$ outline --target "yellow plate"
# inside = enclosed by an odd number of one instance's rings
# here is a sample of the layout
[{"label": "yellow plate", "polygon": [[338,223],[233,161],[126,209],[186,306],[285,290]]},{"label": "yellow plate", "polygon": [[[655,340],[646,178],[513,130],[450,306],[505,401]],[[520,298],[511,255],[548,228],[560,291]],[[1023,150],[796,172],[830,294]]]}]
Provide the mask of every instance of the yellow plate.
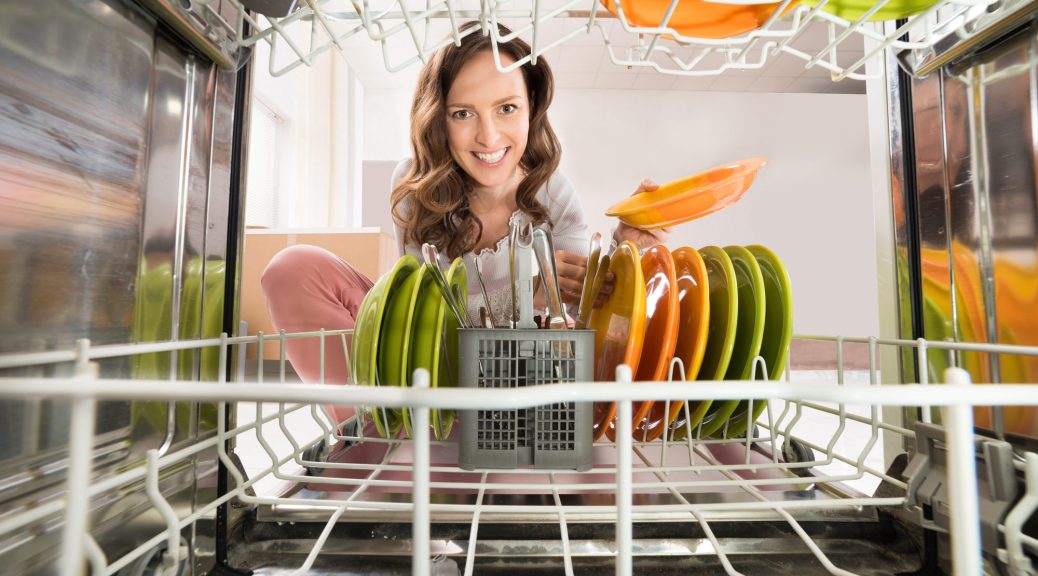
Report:
[{"label": "yellow plate", "polygon": [[[589,328],[595,330],[595,377],[597,381],[615,381],[616,366],[627,364],[636,374],[643,343],[646,314],[646,294],[638,250],[632,242],[625,241],[615,250],[608,269],[615,275],[614,291],[602,306],[593,310],[589,322]],[[615,416],[615,403],[596,403],[594,409],[594,439],[600,439]]]},{"label": "yellow plate", "polygon": [[[697,380],[711,381],[724,380],[732,355],[735,343],[739,302],[736,273],[731,260],[724,250],[716,246],[710,246],[699,250],[707,269],[710,307],[710,313],[707,343],[700,369],[697,374]],[[687,425],[675,426],[672,438],[679,440],[686,437],[690,428],[693,435],[705,435],[715,426],[723,425],[723,419],[718,423],[713,422],[717,411],[724,412],[724,421],[737,407],[739,402],[735,400],[712,402],[708,412],[697,427]],[[695,406],[697,413],[700,408]]]},{"label": "yellow plate", "polygon": [[[764,25],[781,3],[759,4],[728,4],[699,0],[680,0],[666,26],[682,35],[702,38],[719,39],[732,37],[747,33]],[[670,5],[670,0],[628,0],[621,3],[625,19],[632,25],[640,27],[659,27]],[[603,5],[614,15],[618,15],[614,0],[602,0]],[[794,1],[789,4],[784,13],[793,8],[798,3]]]},{"label": "yellow plate", "polygon": [[670,182],[653,191],[639,193],[613,205],[607,211],[607,216],[614,216],[632,227],[648,230],[671,226],[702,217],[722,209],[738,201],[753,182],[759,169],[766,164],[767,158],[756,157],[717,167],[686,178]]}]

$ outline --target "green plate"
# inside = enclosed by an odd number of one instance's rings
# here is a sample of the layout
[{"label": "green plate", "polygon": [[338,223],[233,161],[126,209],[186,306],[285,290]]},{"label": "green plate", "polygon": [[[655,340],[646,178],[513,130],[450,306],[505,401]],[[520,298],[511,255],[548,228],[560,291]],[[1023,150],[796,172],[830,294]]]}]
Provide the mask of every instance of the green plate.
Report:
[{"label": "green plate", "polygon": [[[411,343],[414,311],[416,296],[420,289],[431,281],[424,266],[420,266],[415,272],[407,275],[390,295],[378,348],[378,365],[381,386],[409,386],[411,381],[409,370],[410,360],[408,352]],[[405,411],[392,411],[401,415],[406,434],[411,437],[410,421]]]},{"label": "green plate", "polygon": [[[894,20],[911,16],[922,12],[934,5],[937,0],[890,0],[867,20],[869,21],[879,21]],[[857,20],[876,4],[876,0],[830,0],[821,9],[852,22]],[[812,8],[818,4],[820,0],[804,0],[802,3]]]},{"label": "green plate", "polygon": [[[737,281],[739,305],[735,344],[725,376],[725,380],[749,380],[752,373],[754,360],[759,354],[763,337],[766,306],[764,283],[760,268],[755,258],[747,249],[739,246],[730,246],[723,248],[732,261]],[[722,429],[725,422],[738,408],[740,402],[736,402],[734,407],[721,419],[719,414],[710,422],[717,427],[704,427],[703,434],[712,434]]]},{"label": "green plate", "polygon": [[[791,285],[787,270],[776,254],[764,246],[755,245],[746,247],[758,262],[764,282],[765,307],[764,332],[759,354],[763,359],[767,368],[769,380],[776,381],[780,379],[784,371],[792,338],[792,300]],[[747,415],[749,402],[743,401],[729,421],[727,432],[728,437],[735,437],[744,433],[748,426]],[[766,400],[755,400],[753,404],[753,413],[750,422],[755,422],[767,406]]]},{"label": "green plate", "polygon": [[[384,321],[386,319],[391,297],[399,293],[398,289],[419,267],[417,260],[408,254],[399,260],[391,271],[381,277],[365,296],[358,309],[354,330],[353,347],[351,354],[351,364],[353,371],[353,382],[358,385],[377,386],[381,383],[379,371],[378,352]],[[382,408],[368,410],[380,435],[385,438],[395,437],[399,433],[402,423],[399,411]]]},{"label": "green plate", "polygon": [[[409,384],[414,369],[424,368],[430,373],[430,387],[458,386],[457,356],[458,350],[457,321],[449,311],[439,291],[432,283],[431,272],[425,271],[425,286],[419,285],[414,297],[411,337],[409,353]],[[462,259],[457,257],[446,274],[448,282],[461,296],[459,302],[467,302],[467,274]],[[435,438],[440,441],[448,436],[456,417],[456,412],[432,410],[430,418]],[[404,423],[409,435],[413,432],[410,414],[405,411],[403,415]],[[442,346],[446,338],[446,347]]]},{"label": "green plate", "polygon": [[[739,294],[737,290],[737,280],[731,259],[725,251],[714,245],[699,250],[707,269],[710,308],[709,327],[706,349],[696,380],[723,380],[730,362],[735,342],[739,304]],[[711,409],[702,420],[700,433],[704,435],[719,428],[738,405],[738,401],[715,401],[711,403]],[[674,439],[679,440],[687,436],[686,427],[680,427],[674,430]]]}]

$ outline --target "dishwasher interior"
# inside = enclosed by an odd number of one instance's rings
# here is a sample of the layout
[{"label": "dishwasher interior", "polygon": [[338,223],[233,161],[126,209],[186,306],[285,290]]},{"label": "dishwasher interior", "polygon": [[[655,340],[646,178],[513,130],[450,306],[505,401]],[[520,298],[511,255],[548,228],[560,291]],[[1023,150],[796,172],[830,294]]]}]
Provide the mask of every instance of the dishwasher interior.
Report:
[{"label": "dishwasher interior", "polygon": [[[276,1],[49,2],[5,3],[0,22],[0,193],[2,249],[0,372],[0,564],[14,574],[472,574],[476,573],[759,574],[1030,574],[1038,551],[1033,516],[1038,504],[1038,386],[1038,169],[1038,56],[1032,2],[945,1],[896,22],[869,22],[886,3],[871,4],[851,21],[822,8],[783,1],[756,31],[726,40],[688,37],[667,26],[634,26],[592,3],[510,3],[346,4],[309,0],[264,18]],[[416,375],[414,388],[337,386],[299,382],[284,359],[291,339],[317,339],[323,354],[350,354],[352,330],[269,334],[251,332],[239,318],[251,66],[268,66],[272,75],[290,74],[358,35],[378,44],[390,71],[413,64],[450,40],[455,20],[479,19],[489,29],[499,18],[529,40],[535,56],[581,34],[601,37],[614,64],[691,77],[759,67],[779,52],[828,71],[834,81],[868,82],[870,122],[880,169],[877,227],[884,304],[880,335],[796,335],[826,356],[812,371],[792,353],[782,378],[686,386],[678,360],[668,381],[646,386],[621,369],[616,382],[570,383],[497,390],[428,389],[428,375]],[[616,440],[595,441],[590,471],[460,469],[458,431],[437,441],[428,425],[437,410],[520,410],[557,402],[613,402],[618,409]],[[748,434],[709,437],[689,426],[681,439],[639,439],[630,430],[634,402],[675,402],[690,401],[737,400],[767,405]],[[369,414],[408,409],[414,437],[382,438]],[[808,25],[825,27],[829,44],[807,53],[795,40]],[[852,37],[864,41],[864,53],[841,54],[839,44]],[[269,62],[252,58],[259,42],[269,45]],[[263,360],[270,343],[281,350],[276,364]]]}]

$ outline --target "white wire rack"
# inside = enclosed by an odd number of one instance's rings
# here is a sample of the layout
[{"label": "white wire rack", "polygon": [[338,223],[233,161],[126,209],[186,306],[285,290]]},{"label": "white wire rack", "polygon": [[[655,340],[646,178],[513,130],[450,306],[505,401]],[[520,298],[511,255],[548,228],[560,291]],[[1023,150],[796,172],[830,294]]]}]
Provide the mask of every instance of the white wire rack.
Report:
[{"label": "white wire rack", "polygon": [[[482,524],[530,519],[558,523],[560,538],[548,543],[564,561],[567,574],[573,574],[573,558],[590,553],[587,543],[570,539],[573,524],[597,520],[615,522],[614,542],[606,554],[615,558],[616,574],[631,574],[636,551],[633,525],[638,522],[693,521],[705,537],[669,554],[714,554],[727,574],[738,574],[728,547],[711,528],[720,517],[784,522],[813,558],[828,574],[852,574],[835,563],[802,525],[804,516],[842,510],[896,509],[906,506],[905,481],[868,462],[883,433],[913,440],[914,431],[881,418],[882,407],[940,407],[947,436],[953,561],[956,574],[981,574],[981,552],[972,406],[1038,405],[1038,384],[972,386],[965,371],[951,367],[940,385],[879,385],[877,347],[914,348],[923,361],[930,349],[1038,356],[1038,347],[1028,347],[862,338],[801,336],[833,342],[837,369],[829,386],[801,380],[787,369],[787,381],[631,383],[631,370],[620,366],[615,383],[578,383],[514,389],[467,389],[463,396],[446,389],[428,389],[428,374],[417,371],[414,388],[380,388],[287,383],[284,360],[287,341],[294,338],[347,338],[348,330],[279,335],[282,351],[278,382],[264,383],[262,354],[256,382],[226,382],[228,360],[252,343],[262,352],[263,334],[186,342],[93,346],[82,340],[74,350],[0,356],[0,369],[74,364],[72,378],[0,378],[0,399],[71,400],[67,489],[56,497],[0,513],[0,544],[61,519],[61,574],[79,574],[85,562],[93,574],[114,574],[162,548],[165,567],[176,566],[183,554],[183,534],[224,503],[258,507],[279,522],[318,518],[325,524],[294,573],[306,573],[318,560],[338,523],[356,520],[409,522],[412,527],[410,548],[413,575],[430,575],[432,557],[454,556],[465,559],[465,574],[472,574]],[[617,401],[617,441],[595,444],[595,468],[585,473],[532,470],[468,472],[456,467],[456,443],[430,439],[430,409],[515,409],[566,401]],[[105,476],[92,476],[94,419],[97,403],[109,400],[219,402],[217,432],[175,452],[149,451],[145,462]],[[757,437],[722,440],[703,438],[691,431],[682,442],[643,442],[632,438],[632,401],[669,402],[672,398],[769,400]],[[108,558],[90,533],[90,504],[104,495],[141,489],[166,526],[141,545],[117,558]],[[220,380],[214,383],[99,379],[97,360],[200,348],[218,349]],[[173,509],[159,487],[164,472],[195,463],[194,456],[215,449],[233,478],[227,491],[186,511]],[[1020,453],[1014,465],[1026,475],[1026,492],[999,527],[1006,539],[997,556],[1018,573],[1033,573],[1029,555],[1038,554],[1038,542],[1022,531],[1038,507],[1038,454]],[[412,409],[415,438],[379,439],[361,417],[333,423],[321,407],[329,405]],[[849,344],[868,347],[868,382],[853,386],[843,365],[843,351]],[[250,474],[242,473],[227,446],[239,451],[252,441],[267,463]],[[469,524],[468,540],[432,540],[430,525],[446,521]],[[869,495],[846,486],[864,479],[894,487],[893,496]],[[820,442],[802,429],[810,414],[832,420]],[[802,460],[780,458],[782,444],[797,441],[815,453]],[[230,424],[225,417],[227,403],[237,403],[239,417],[254,406],[255,419]],[[783,491],[823,486],[825,497],[786,499]],[[541,495],[539,504],[511,504],[494,496],[513,494]],[[349,444],[338,459],[316,457],[321,448]],[[271,479],[283,487],[257,493],[256,486]],[[443,497],[451,494],[468,496],[455,502]],[[586,501],[573,495],[597,495]]]},{"label": "white wire rack", "polygon": [[[434,51],[478,29],[459,33],[459,26],[467,20],[479,20],[496,45],[517,36],[527,40],[533,51],[513,65],[497,61],[502,71],[521,65],[581,36],[597,39],[606,47],[612,64],[628,68],[650,68],[664,74],[690,76],[716,76],[732,70],[757,70],[782,53],[802,60],[805,68],[819,67],[830,72],[833,80],[869,78],[879,73],[866,71],[865,64],[888,49],[911,52],[921,60],[941,38],[969,36],[971,23],[980,16],[991,19],[1026,0],[1002,1],[996,10],[987,10],[996,0],[938,0],[932,7],[903,21],[880,23],[867,20],[891,0],[879,0],[856,21],[838,17],[824,10],[825,3],[836,0],[822,0],[813,7],[801,6],[797,0],[782,0],[770,18],[760,28],[735,37],[718,39],[687,36],[667,25],[678,3],[693,0],[671,0],[661,26],[635,26],[630,23],[623,9],[634,0],[618,1],[615,16],[594,0],[427,0],[423,3],[394,0],[305,0],[294,12],[280,19],[251,14],[236,0],[224,0],[236,8],[236,18],[231,23],[211,10],[210,25],[222,28],[222,35],[239,48],[249,49],[259,41],[270,44],[268,67],[272,76],[280,76],[332,50],[347,55],[351,46],[378,44],[386,70],[394,72],[428,59]],[[766,3],[762,0],[712,0],[720,3],[741,4]],[[514,34],[498,35],[497,23],[509,25]]]}]

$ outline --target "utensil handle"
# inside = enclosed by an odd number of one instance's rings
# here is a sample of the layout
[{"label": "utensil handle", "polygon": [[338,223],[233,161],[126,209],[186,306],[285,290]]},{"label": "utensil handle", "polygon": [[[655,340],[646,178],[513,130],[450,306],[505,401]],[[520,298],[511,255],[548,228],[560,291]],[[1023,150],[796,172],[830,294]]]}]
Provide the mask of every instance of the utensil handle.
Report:
[{"label": "utensil handle", "polygon": [[550,318],[550,322],[554,324],[560,319],[565,323],[565,316],[562,305],[558,284],[557,272],[555,266],[554,255],[551,251],[551,243],[543,229],[536,229],[534,235],[533,248],[537,258],[542,281],[545,286]]},{"label": "utensil handle", "polygon": [[515,252],[515,262],[518,308],[519,315],[516,328],[531,329],[536,329],[537,326],[533,319],[533,281],[531,255],[530,248],[517,244]]},{"label": "utensil handle", "polygon": [[611,259],[609,254],[600,254],[598,263],[589,293],[589,302],[582,309],[576,322],[577,328],[586,328],[595,301],[601,291],[602,286],[609,271],[609,267]]}]

